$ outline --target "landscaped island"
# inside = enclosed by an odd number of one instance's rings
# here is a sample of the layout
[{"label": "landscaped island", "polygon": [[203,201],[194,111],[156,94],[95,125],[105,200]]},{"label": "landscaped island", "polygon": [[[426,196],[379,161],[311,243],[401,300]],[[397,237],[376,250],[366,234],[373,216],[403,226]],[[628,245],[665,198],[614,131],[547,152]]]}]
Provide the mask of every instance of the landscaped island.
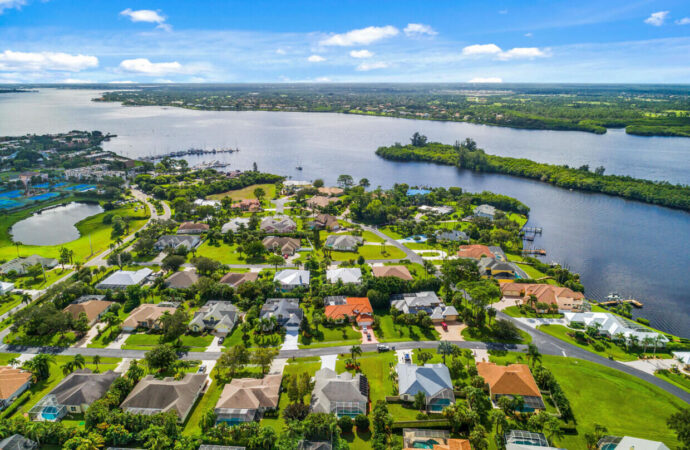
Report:
[{"label": "landscaped island", "polygon": [[394,146],[377,148],[376,154],[385,159],[399,161],[421,161],[454,166],[479,172],[499,173],[533,179],[549,183],[560,187],[602,193],[653,204],[690,211],[690,186],[674,185],[667,182],[652,181],[617,175],[604,175],[604,168],[600,167],[591,172],[589,166],[583,166],[579,168],[541,163],[522,158],[503,157],[487,154],[470,139],[450,145],[426,141],[426,137],[416,133],[411,144],[403,146],[397,142]]}]

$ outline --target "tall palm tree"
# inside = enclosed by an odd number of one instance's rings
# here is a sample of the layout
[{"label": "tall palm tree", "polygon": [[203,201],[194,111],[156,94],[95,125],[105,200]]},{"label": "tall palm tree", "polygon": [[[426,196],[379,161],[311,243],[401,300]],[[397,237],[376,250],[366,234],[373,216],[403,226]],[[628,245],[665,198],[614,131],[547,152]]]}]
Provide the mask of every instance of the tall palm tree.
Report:
[{"label": "tall palm tree", "polygon": [[99,365],[101,361],[101,359],[100,355],[96,355],[92,357],[93,364],[97,365],[96,366],[96,370],[98,371],[99,369]]},{"label": "tall palm tree", "polygon": [[451,354],[453,351],[453,347],[451,343],[447,341],[441,341],[438,346],[437,348],[437,352],[442,355],[443,360],[443,364],[446,364],[446,356]]},{"label": "tall palm tree", "polygon": [[66,376],[73,372],[74,370],[74,363],[73,361],[69,361],[60,367],[62,367],[62,369],[63,375]]},{"label": "tall palm tree", "polygon": [[12,365],[12,367],[21,365],[21,361],[20,360],[16,358],[13,358],[8,361],[8,363],[11,367]]},{"label": "tall palm tree", "polygon": [[73,364],[76,369],[82,369],[86,366],[86,362],[84,358],[81,354],[76,354],[78,355],[75,355],[73,360]]},{"label": "tall palm tree", "polygon": [[536,345],[535,345],[531,343],[528,346],[527,353],[527,357],[530,362],[531,367],[534,367],[534,365],[537,361],[541,361],[541,355]]},{"label": "tall palm tree", "polygon": [[23,244],[23,243],[19,241],[15,241],[14,243],[15,243],[17,254],[18,259],[19,257],[19,246],[22,246]]},{"label": "tall palm tree", "polygon": [[356,345],[355,345],[350,348],[350,353],[352,357],[354,364],[356,361],[356,357],[362,355],[362,350],[360,346]]},{"label": "tall palm tree", "polygon": [[649,336],[645,336],[642,341],[643,347],[643,354],[647,352],[646,351],[647,347],[653,344],[654,340],[654,339]]}]

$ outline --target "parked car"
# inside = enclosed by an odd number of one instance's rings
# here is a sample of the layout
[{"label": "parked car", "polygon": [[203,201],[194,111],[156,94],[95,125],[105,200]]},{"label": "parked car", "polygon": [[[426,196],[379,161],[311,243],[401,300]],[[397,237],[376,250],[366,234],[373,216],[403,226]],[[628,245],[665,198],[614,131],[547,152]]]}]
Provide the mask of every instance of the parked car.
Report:
[{"label": "parked car", "polygon": [[220,345],[223,344],[225,338],[224,337],[220,337],[218,341],[219,346]]},{"label": "parked car", "polygon": [[405,353],[404,356],[404,362],[407,363],[411,363],[411,357],[409,353]]},{"label": "parked car", "polygon": [[370,341],[372,340],[371,335],[372,334],[367,333],[367,340]]},{"label": "parked car", "polygon": [[446,323],[444,322],[442,322],[441,325],[443,329],[443,330],[447,332],[448,331],[448,327]]},{"label": "parked car", "polygon": [[198,373],[205,373],[207,369],[206,365],[201,365],[198,370]]},{"label": "parked car", "polygon": [[389,346],[381,344],[377,345],[377,351],[380,352],[385,352],[390,350]]}]

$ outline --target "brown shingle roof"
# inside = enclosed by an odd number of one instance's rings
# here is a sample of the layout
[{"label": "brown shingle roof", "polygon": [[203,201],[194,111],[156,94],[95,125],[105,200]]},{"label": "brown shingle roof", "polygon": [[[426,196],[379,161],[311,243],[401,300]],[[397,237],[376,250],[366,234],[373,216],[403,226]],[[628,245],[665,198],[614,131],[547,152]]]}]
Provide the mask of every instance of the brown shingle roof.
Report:
[{"label": "brown shingle roof", "polygon": [[314,196],[306,201],[307,205],[313,207],[318,207],[325,208],[331,203],[337,202],[338,200],[337,198],[320,196]]},{"label": "brown shingle roof", "polygon": [[245,409],[274,408],[278,406],[280,388],[282,375],[267,375],[260,379],[250,378],[233,379],[230,384],[226,385],[216,405],[216,408],[231,409]]},{"label": "brown shingle roof", "polygon": [[433,450],[472,450],[472,448],[469,440],[465,439],[449,439],[446,444],[436,444],[433,446]]},{"label": "brown shingle roof", "polygon": [[130,408],[135,409],[140,408],[148,410],[152,413],[158,411],[164,412],[175,411],[180,419],[184,420],[190,411],[207,380],[207,376],[203,374],[195,374],[187,373],[182,380],[174,380],[173,378],[157,379],[151,375],[147,376],[137,384],[121,405],[122,409]]},{"label": "brown shingle roof", "polygon": [[344,190],[340,188],[336,187],[321,187],[317,189],[319,193],[322,194],[329,196],[338,196],[343,194]]},{"label": "brown shingle roof", "polygon": [[481,259],[482,255],[490,258],[494,258],[495,256],[491,251],[488,246],[483,245],[479,244],[475,244],[471,245],[463,245],[459,247],[457,254],[458,257],[462,258]]},{"label": "brown shingle roof", "polygon": [[111,306],[113,302],[101,300],[89,300],[84,302],[69,304],[64,310],[65,312],[69,312],[75,320],[78,319],[79,315],[84,312],[90,322],[96,320],[102,312],[106,310]]},{"label": "brown shingle roof", "polygon": [[172,275],[167,279],[165,281],[165,285],[170,288],[176,288],[185,289],[191,286],[197,282],[200,278],[194,270],[186,270],[188,271],[177,272]]},{"label": "brown shingle roof", "polygon": [[30,372],[21,370],[8,366],[0,366],[0,399],[7,399],[28,381],[32,378],[32,374]]},{"label": "brown shingle roof", "polygon": [[191,222],[184,222],[179,226],[178,230],[202,230],[206,231],[210,229],[208,224]]},{"label": "brown shingle roof", "polygon": [[244,283],[248,282],[252,282],[257,280],[259,275],[257,272],[235,273],[232,272],[225,275],[220,279],[220,283],[227,284],[233,287],[236,287]]},{"label": "brown shingle roof", "polygon": [[580,292],[576,292],[566,287],[555,286],[547,284],[537,284],[507,283],[501,286],[501,289],[504,294],[507,292],[518,292],[526,298],[527,298],[533,295],[537,298],[537,302],[551,304],[556,304],[559,298],[563,299],[564,298],[580,300],[584,299],[584,295]]},{"label": "brown shingle roof", "polygon": [[406,266],[399,266],[376,266],[372,268],[372,272],[375,277],[385,277],[390,276],[399,278],[403,280],[413,280],[413,278]]},{"label": "brown shingle roof", "polygon": [[159,319],[165,312],[174,313],[176,308],[172,307],[164,307],[153,304],[142,304],[133,310],[127,318],[123,321],[122,325],[126,327],[137,327],[139,323],[144,322],[152,323]]},{"label": "brown shingle roof", "polygon": [[535,397],[541,397],[539,389],[532,375],[528,366],[524,364],[513,364],[506,366],[501,366],[488,362],[479,362],[477,365],[478,374],[489,384],[491,395],[515,395]]}]

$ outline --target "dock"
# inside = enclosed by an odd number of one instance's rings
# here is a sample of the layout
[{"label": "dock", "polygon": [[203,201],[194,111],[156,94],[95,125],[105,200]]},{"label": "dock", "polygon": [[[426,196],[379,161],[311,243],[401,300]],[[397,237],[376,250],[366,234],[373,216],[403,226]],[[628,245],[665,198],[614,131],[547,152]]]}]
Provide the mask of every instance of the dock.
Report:
[{"label": "dock", "polygon": [[525,255],[539,255],[544,256],[547,254],[545,249],[523,249],[522,254]]},{"label": "dock", "polygon": [[630,303],[633,307],[638,308],[643,308],[643,303],[635,299],[620,299],[618,300],[612,300],[599,302],[600,305],[608,307],[611,306],[615,306],[619,304],[626,303]]},{"label": "dock", "polygon": [[239,152],[239,148],[235,149],[230,148],[224,149],[209,149],[211,150],[190,148],[191,149],[178,151],[157,155],[141,157],[140,160],[145,161],[154,161],[161,160],[165,158],[177,158],[187,156],[202,155]]},{"label": "dock", "polygon": [[532,234],[542,234],[543,229],[540,227],[525,227],[522,229],[523,233],[527,234],[531,233]]}]

